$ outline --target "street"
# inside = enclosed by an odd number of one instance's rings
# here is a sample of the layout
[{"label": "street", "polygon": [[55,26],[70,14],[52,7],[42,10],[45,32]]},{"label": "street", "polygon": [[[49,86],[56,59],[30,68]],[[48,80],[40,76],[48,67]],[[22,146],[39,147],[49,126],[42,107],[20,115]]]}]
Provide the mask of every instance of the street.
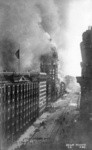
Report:
[{"label": "street", "polygon": [[[16,145],[15,150],[52,150],[50,149],[57,150],[69,150],[67,149],[76,150],[83,149],[87,150],[91,150],[91,146],[92,146],[91,142],[92,136],[91,126],[89,123],[81,121],[79,117],[79,109],[76,104],[80,95],[72,93],[67,95],[62,99],[59,99],[59,100],[51,104],[45,113],[33,124],[34,130],[33,135],[29,129],[29,136],[19,141],[21,141],[19,145],[18,146],[18,142],[14,145]],[[10,150],[14,149],[14,147],[13,146],[8,149]]]}]

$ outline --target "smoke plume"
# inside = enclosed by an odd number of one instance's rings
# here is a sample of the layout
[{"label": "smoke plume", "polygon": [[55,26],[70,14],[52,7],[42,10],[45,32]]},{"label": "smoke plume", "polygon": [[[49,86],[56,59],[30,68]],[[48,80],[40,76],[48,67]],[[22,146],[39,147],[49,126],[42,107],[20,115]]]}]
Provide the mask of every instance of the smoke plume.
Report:
[{"label": "smoke plume", "polygon": [[[71,62],[66,60],[69,58],[67,54],[70,54],[70,50],[73,46],[68,42],[72,43],[74,42],[69,39],[76,41],[71,35],[75,35],[76,40],[78,36],[77,34],[80,27],[81,26],[78,26],[78,17],[77,20],[77,24],[76,26],[72,25],[75,21],[74,18],[76,18],[76,13],[80,11],[78,11],[79,6],[85,8],[87,7],[86,3],[91,0],[47,0],[49,1],[43,0],[17,0],[19,1],[13,0],[0,0],[0,71],[6,70],[7,71],[18,71],[18,67],[19,61],[15,54],[19,48],[20,50],[20,65],[21,71],[36,70],[39,68],[39,59],[41,54],[44,54],[50,51],[52,44],[50,40],[51,39],[52,39],[54,44],[55,42],[57,46],[57,50],[59,58],[59,71],[62,76],[66,71],[65,70],[69,64]],[[71,32],[71,31],[77,26],[78,28],[77,31]],[[82,23],[88,22],[87,19],[88,16],[85,16],[85,21]],[[72,18],[71,14],[75,15],[72,21],[71,18]],[[73,9],[77,12],[71,13]],[[83,10],[79,16],[83,15]],[[79,45],[80,44],[78,40],[77,45]],[[79,32],[80,36],[82,35]],[[71,64],[70,67],[71,72],[71,68]],[[86,9],[89,10],[89,8]],[[76,47],[76,42],[75,45]]]},{"label": "smoke plume", "polygon": [[55,5],[53,1],[49,0],[47,3],[45,0],[36,1],[38,0],[34,0],[28,1],[30,0],[17,0],[19,1],[13,0],[0,0],[0,70],[13,71],[17,71],[17,66],[18,60],[15,55],[16,51],[20,48],[20,58],[21,70],[24,71],[34,68],[34,64],[38,64],[40,55],[49,51],[50,51],[51,44],[49,38],[51,33],[58,28],[57,21],[55,22],[56,19],[58,19],[57,10]]}]

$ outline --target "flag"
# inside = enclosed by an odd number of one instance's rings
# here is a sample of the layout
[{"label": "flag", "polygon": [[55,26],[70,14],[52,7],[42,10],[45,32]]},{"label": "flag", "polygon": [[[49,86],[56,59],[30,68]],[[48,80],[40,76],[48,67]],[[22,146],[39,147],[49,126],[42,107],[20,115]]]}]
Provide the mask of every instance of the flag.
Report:
[{"label": "flag", "polygon": [[20,59],[20,50],[18,49],[15,54],[18,59]]}]

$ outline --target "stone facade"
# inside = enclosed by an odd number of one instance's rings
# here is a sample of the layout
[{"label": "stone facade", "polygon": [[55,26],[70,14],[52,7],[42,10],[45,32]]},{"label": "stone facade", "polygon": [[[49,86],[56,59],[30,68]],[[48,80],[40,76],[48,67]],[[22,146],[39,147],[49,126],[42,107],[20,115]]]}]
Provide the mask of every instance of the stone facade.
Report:
[{"label": "stone facade", "polygon": [[85,119],[89,119],[90,118],[91,120],[92,112],[92,26],[91,28],[85,31],[82,36],[82,42],[80,44],[82,58],[81,67],[81,77],[77,77],[77,82],[80,84],[81,88],[81,95],[80,110],[80,116]]}]

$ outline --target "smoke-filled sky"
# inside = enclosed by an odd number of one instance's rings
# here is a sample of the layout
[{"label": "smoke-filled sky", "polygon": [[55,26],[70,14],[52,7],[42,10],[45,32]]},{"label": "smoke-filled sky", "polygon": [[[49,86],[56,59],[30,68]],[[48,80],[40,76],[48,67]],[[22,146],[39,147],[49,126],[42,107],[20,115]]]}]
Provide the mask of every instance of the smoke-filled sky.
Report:
[{"label": "smoke-filled sky", "polygon": [[[17,71],[18,67],[18,60],[15,55],[16,52],[19,48],[20,50],[21,69],[22,71],[30,69],[38,70],[37,69],[39,65],[39,59],[40,55],[50,51],[50,47],[53,45],[57,47],[58,54],[59,58],[59,72],[61,75],[66,74],[73,75],[75,76],[80,75],[81,70],[80,67],[81,56],[80,51],[80,45],[82,33],[92,24],[92,9],[91,11],[92,4],[91,0],[36,0],[0,0],[0,70]],[[50,42],[50,37],[52,40],[52,42]]]}]

